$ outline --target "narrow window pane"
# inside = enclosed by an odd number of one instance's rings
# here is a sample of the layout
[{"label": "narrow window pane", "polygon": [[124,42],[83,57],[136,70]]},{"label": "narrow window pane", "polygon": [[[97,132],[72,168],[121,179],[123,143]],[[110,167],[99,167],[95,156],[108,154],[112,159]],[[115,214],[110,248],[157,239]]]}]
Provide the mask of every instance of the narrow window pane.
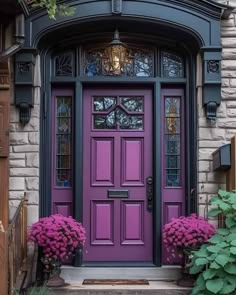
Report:
[{"label": "narrow window pane", "polygon": [[72,164],[72,98],[69,96],[58,96],[56,99],[56,159],[56,185],[62,187],[71,187],[72,183],[72,167],[71,162]]},{"label": "narrow window pane", "polygon": [[183,59],[182,57],[170,52],[162,52],[161,57],[161,61],[162,75],[163,77],[172,78],[180,78],[184,77],[184,64]]},{"label": "narrow window pane", "polygon": [[165,119],[164,123],[165,137],[165,164],[166,174],[165,185],[168,187],[181,186],[181,146],[180,142],[181,136],[181,112],[180,97],[165,97],[164,106]]}]

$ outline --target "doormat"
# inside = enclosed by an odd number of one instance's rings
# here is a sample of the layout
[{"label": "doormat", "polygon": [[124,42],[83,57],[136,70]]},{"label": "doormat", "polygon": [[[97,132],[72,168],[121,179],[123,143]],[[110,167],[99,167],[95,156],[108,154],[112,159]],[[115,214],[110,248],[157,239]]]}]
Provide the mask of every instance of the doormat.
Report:
[{"label": "doormat", "polygon": [[86,279],[83,281],[83,285],[149,285],[149,284],[148,280],[140,279]]}]

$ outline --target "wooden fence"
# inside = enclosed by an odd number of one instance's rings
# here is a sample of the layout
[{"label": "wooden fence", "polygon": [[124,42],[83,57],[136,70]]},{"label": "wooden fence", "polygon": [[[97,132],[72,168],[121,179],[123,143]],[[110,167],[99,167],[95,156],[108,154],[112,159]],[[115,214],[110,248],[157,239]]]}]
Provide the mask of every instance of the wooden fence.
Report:
[{"label": "wooden fence", "polygon": [[21,201],[11,222],[7,230],[4,230],[3,226],[0,227],[0,276],[1,280],[0,291],[0,295],[12,294],[15,286],[17,277],[20,273],[21,265],[22,267],[23,262],[27,255],[27,203],[26,194],[25,194]]}]

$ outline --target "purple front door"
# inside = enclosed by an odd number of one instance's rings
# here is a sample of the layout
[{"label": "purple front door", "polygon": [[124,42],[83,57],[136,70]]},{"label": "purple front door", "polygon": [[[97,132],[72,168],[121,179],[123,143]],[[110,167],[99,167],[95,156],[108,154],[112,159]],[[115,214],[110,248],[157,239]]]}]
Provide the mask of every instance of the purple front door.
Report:
[{"label": "purple front door", "polygon": [[146,181],[148,177],[152,177],[152,91],[148,89],[108,89],[84,89],[83,120],[83,223],[87,232],[87,239],[84,256],[84,262],[111,261],[128,262],[153,262],[153,237],[152,214],[147,209],[147,194]]}]

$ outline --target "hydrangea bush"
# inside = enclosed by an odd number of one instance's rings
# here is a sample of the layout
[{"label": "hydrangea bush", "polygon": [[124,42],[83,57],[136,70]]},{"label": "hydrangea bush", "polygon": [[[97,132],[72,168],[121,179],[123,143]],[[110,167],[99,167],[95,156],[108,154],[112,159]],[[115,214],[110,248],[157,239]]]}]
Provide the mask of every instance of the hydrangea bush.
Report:
[{"label": "hydrangea bush", "polygon": [[84,246],[86,237],[85,234],[85,230],[81,223],[77,222],[76,220],[71,217],[66,217],[59,214],[56,214],[49,217],[42,218],[37,222],[33,224],[30,230],[29,235],[29,240],[34,241],[38,246],[42,248],[42,251],[45,258],[50,261],[61,261],[68,258],[74,254],[76,248]]},{"label": "hydrangea bush", "polygon": [[206,221],[203,217],[199,217],[195,214],[190,215],[192,216],[186,217],[182,216],[178,218],[173,218],[169,223],[164,226],[163,231],[163,241],[167,248],[168,252],[173,252],[177,253],[181,256],[184,251],[186,251],[199,248],[202,244],[207,242],[209,238],[210,238],[214,235],[216,230],[214,226]]}]

